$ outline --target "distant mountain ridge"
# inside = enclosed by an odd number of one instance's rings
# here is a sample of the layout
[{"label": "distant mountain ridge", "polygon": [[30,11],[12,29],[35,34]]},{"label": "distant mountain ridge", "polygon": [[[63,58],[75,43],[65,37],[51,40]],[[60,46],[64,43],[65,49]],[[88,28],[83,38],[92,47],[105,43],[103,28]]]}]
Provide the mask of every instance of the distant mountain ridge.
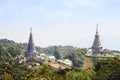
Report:
[{"label": "distant mountain ridge", "polygon": [[[58,46],[54,45],[56,46],[51,46],[44,48],[40,48],[42,47],[35,46],[36,50],[40,53],[44,53],[50,55],[54,55],[52,54],[56,51],[60,53],[60,54],[64,54],[65,55],[69,54],[75,50],[79,49],[79,48],[71,46]],[[0,45],[3,46],[11,46],[19,48],[23,50],[24,50],[24,53],[26,51],[27,47],[27,43],[16,43],[15,41],[6,39],[0,39]]]},{"label": "distant mountain ridge", "polygon": [[18,48],[26,49],[27,45],[27,43],[16,43],[15,41],[6,39],[0,39],[0,45],[9,46],[20,47]]}]

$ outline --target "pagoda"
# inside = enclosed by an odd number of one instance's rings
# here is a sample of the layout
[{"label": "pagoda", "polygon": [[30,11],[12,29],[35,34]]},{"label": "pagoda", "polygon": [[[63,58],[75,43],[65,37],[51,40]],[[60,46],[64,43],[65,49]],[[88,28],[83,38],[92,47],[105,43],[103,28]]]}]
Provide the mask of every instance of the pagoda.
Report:
[{"label": "pagoda", "polygon": [[97,24],[95,37],[92,48],[93,53],[101,53],[102,52],[102,48],[99,36],[98,25],[99,24]]},{"label": "pagoda", "polygon": [[33,40],[32,28],[31,27],[30,32],[29,40],[28,44],[25,56],[26,56],[27,61],[34,61],[34,57],[36,56],[36,52]]}]

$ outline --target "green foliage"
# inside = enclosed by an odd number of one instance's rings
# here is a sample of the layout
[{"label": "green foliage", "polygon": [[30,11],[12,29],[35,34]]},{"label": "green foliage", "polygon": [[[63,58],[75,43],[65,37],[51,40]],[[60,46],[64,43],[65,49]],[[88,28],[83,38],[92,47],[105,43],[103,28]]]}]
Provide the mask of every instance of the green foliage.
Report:
[{"label": "green foliage", "polygon": [[119,80],[120,78],[120,60],[119,59],[116,59],[112,60],[100,60],[95,67],[96,74],[93,78],[93,80]]},{"label": "green foliage", "polygon": [[[67,55],[72,53],[73,52],[77,50],[81,50],[81,53],[85,53],[86,50],[85,49],[81,49],[70,46],[52,46],[44,48],[39,47],[35,46],[35,48],[38,52],[39,53],[44,53],[48,55],[55,55],[57,59],[58,58],[59,59],[60,58],[61,59]],[[16,55],[23,54],[24,54],[27,48],[27,43],[17,43],[11,40],[3,39],[0,40],[0,46],[5,50],[0,50],[0,51],[4,52],[8,51],[12,56],[12,57],[16,57]]]},{"label": "green foliage", "polygon": [[24,53],[26,48],[26,44],[21,44],[20,42],[20,44],[13,42],[15,41],[5,39],[1,39],[0,42],[0,60],[4,61],[8,61],[16,57],[16,56]]},{"label": "green foliage", "polygon": [[[27,79],[28,80],[29,76],[30,78],[29,74],[31,70],[27,67],[27,65],[23,63],[18,63],[20,62],[13,60],[15,61],[10,61],[13,63],[7,62],[1,62],[0,65],[0,79],[2,80],[26,80]],[[4,76],[6,77],[3,77]],[[8,78],[9,78],[10,79],[8,79]]]},{"label": "green foliage", "polygon": [[70,54],[66,55],[66,57],[64,58],[70,59],[73,63],[74,66],[79,67],[82,65],[84,60],[86,51],[82,49],[79,49],[75,51]]},{"label": "green foliage", "polygon": [[[16,43],[13,41],[5,39],[1,39],[3,40],[0,40],[0,80],[43,80],[41,79],[48,80],[119,80],[120,78],[120,59],[114,58],[116,59],[106,60],[101,60],[97,62],[96,63],[94,71],[91,69],[86,70],[68,69],[60,70],[62,69],[56,70],[55,70],[49,66],[45,64],[40,65],[37,69],[34,69],[34,65],[32,68],[28,68],[29,65],[26,63],[19,63],[19,61],[15,60],[16,55],[24,54],[27,47],[27,45],[25,42],[24,44],[20,43]],[[47,53],[45,54],[49,54],[56,55],[54,56],[58,59],[62,58],[66,58],[72,60],[74,65],[74,66],[78,67],[82,66],[83,62],[85,58],[86,49],[83,49],[75,48],[71,46],[52,46],[50,47],[44,48],[36,47],[37,51]]]},{"label": "green foliage", "polygon": [[77,48],[70,46],[52,46],[44,48],[43,47],[43,51],[44,53],[50,55],[48,54],[54,55],[55,52],[58,52],[60,54],[61,58],[62,58],[68,54],[72,53],[73,51],[77,49]]},{"label": "green foliage", "polygon": [[60,53],[56,51],[55,51],[53,55],[57,58],[55,59],[60,59],[61,57]]},{"label": "green foliage", "polygon": [[113,52],[120,53],[120,51],[113,50],[110,52]]},{"label": "green foliage", "polygon": [[5,47],[0,45],[0,60],[4,61],[2,60],[7,61],[8,61],[12,59],[18,55],[22,54],[22,50],[21,49],[9,46],[7,47],[8,46]]},{"label": "green foliage", "polygon": [[[0,80],[39,80],[43,79],[48,80],[91,80],[90,78],[90,74],[92,73],[88,74],[88,71],[82,71],[70,69],[60,70],[60,73],[59,70],[57,71],[54,70],[49,66],[45,64],[44,64],[40,66],[38,67],[40,68],[28,68],[28,65],[25,63],[20,63],[14,60],[13,59],[12,63],[6,62],[1,62],[0,65]],[[61,74],[62,71],[64,71],[64,74]],[[89,72],[91,72],[90,70]]]},{"label": "green foliage", "polygon": [[22,50],[26,50],[27,46],[27,44],[25,43],[21,44],[23,43],[17,43],[11,40],[5,39],[1,39],[0,41],[0,45],[6,47],[14,47],[22,49]]},{"label": "green foliage", "polygon": [[66,80],[91,80],[91,76],[93,75],[93,70],[89,70],[83,71],[85,70],[78,72],[77,72],[73,70],[66,73]]}]

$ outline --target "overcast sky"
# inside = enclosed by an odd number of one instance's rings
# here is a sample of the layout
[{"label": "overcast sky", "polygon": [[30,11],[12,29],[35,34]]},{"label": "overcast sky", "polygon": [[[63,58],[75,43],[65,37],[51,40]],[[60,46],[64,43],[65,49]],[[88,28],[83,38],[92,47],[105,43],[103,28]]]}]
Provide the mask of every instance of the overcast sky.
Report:
[{"label": "overcast sky", "polygon": [[52,45],[70,45],[80,47],[91,47],[93,43],[95,33],[96,25],[97,23],[99,26],[99,30],[100,38],[103,48],[106,48],[111,49],[120,50],[120,0],[0,0],[0,39],[5,38],[16,41],[17,42],[28,42],[29,33],[31,26],[33,30],[34,43],[39,46],[44,47]]}]

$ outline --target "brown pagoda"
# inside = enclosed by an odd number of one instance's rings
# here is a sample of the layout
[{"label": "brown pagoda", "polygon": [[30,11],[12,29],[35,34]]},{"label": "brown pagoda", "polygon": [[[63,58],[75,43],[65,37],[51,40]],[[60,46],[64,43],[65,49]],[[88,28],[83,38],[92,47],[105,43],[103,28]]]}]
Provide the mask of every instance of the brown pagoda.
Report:
[{"label": "brown pagoda", "polygon": [[97,25],[95,37],[92,48],[93,53],[101,53],[102,52],[102,48],[101,43],[99,38],[98,25]]}]

